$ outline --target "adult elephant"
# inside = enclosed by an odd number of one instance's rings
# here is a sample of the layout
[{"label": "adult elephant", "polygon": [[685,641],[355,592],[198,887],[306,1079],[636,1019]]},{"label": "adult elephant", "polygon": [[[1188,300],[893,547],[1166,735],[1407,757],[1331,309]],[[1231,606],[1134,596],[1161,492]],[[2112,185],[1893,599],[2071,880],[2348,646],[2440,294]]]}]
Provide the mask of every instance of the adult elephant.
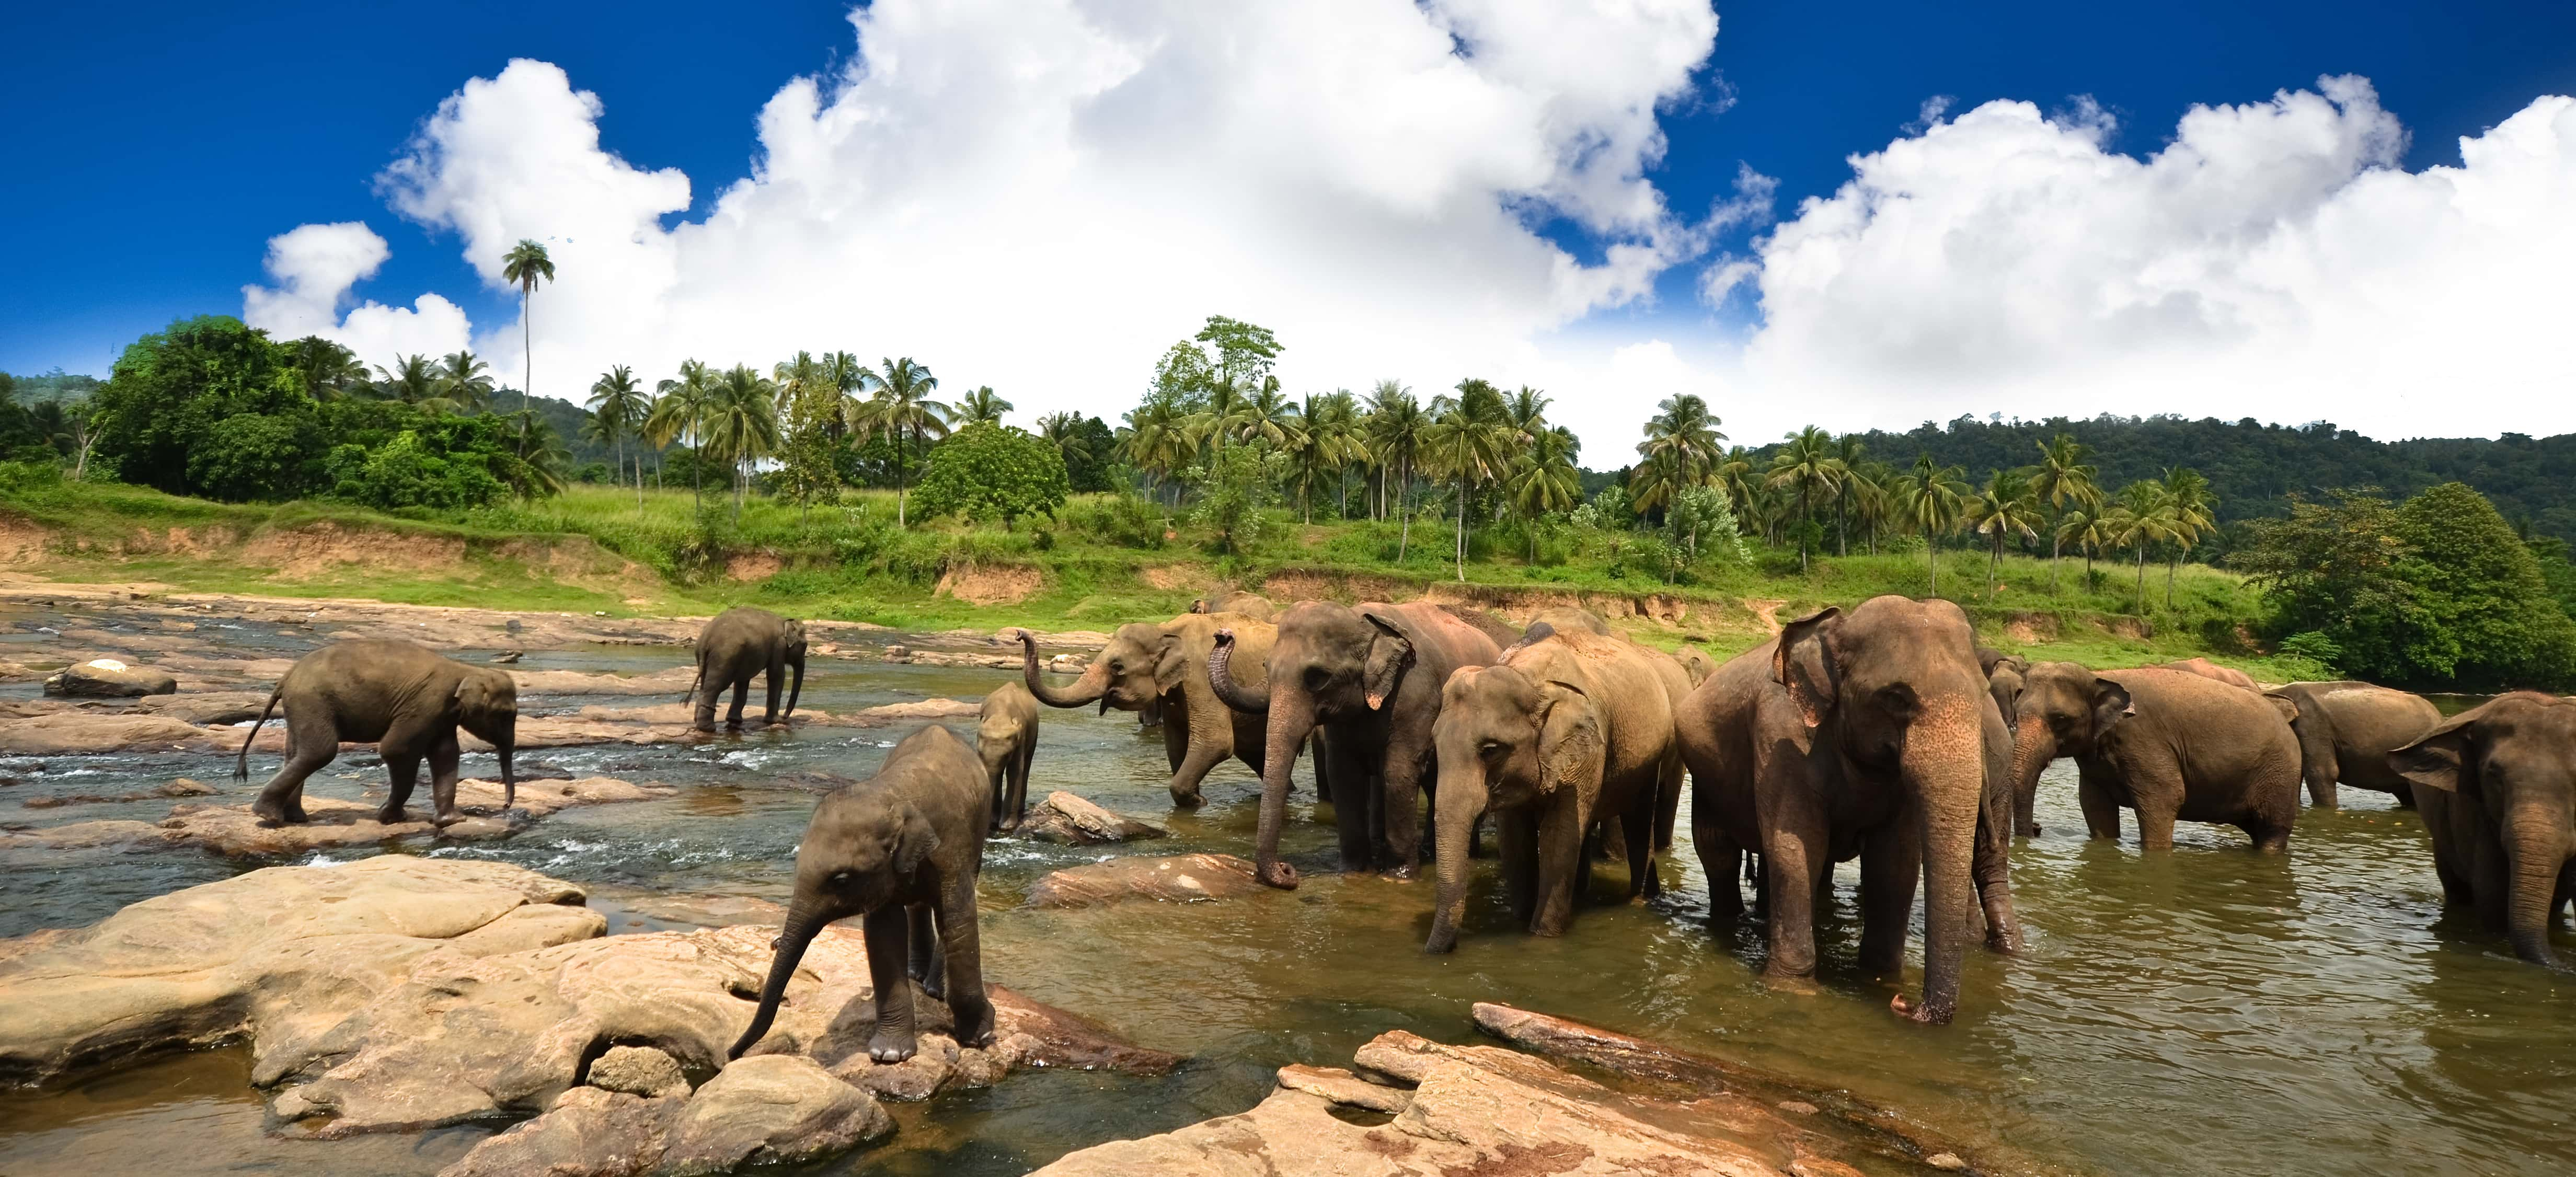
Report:
[{"label": "adult elephant", "polygon": [[1693,782],[1694,832],[1717,921],[1732,920],[1743,910],[1734,879],[1742,850],[1762,854],[1768,907],[1769,975],[1806,978],[1815,972],[1814,903],[1833,863],[1858,856],[1862,872],[1862,967],[1883,975],[1901,974],[1918,876],[1925,893],[1924,979],[1920,1001],[1895,996],[1891,1008],[1917,1022],[1944,1023],[1953,1016],[1971,915],[1981,901],[1990,948],[2012,952],[2020,941],[2008,887],[2010,739],[1981,675],[1968,619],[1950,603],[1882,595],[1846,613],[1832,608],[1786,625],[1779,637],[1724,663],[1682,702],[1676,719],[1680,742]]},{"label": "adult elephant", "polygon": [[[1673,723],[1674,709],[1691,688],[1679,665],[1668,657],[1620,639],[1578,629],[1560,631],[1540,621],[1489,667],[1462,667],[1446,681],[1434,731],[1437,765],[1437,904],[1426,951],[1453,949],[1463,912],[1472,833],[1488,810],[1497,814],[1502,874],[1515,916],[1535,935],[1562,935],[1589,869],[1582,847],[1593,824],[1616,815],[1630,831],[1646,829],[1660,796],[1679,793],[1683,769]],[[1626,838],[1631,898],[1657,893],[1651,850],[1642,838]]]},{"label": "adult elephant", "polygon": [[1683,670],[1690,683],[1695,687],[1713,673],[1720,663],[1709,654],[1695,645],[1686,644],[1676,649],[1672,656]]},{"label": "adult elephant", "polygon": [[[1978,657],[1987,677],[1989,692],[2008,728],[2014,724],[2019,698],[2025,688],[2024,676],[2030,667],[2028,658],[1979,647]],[[2013,791],[2013,829],[2016,836],[2035,837],[2042,832],[2035,819],[2035,777],[2033,789],[2026,791],[2016,787]]]},{"label": "adult elephant", "polygon": [[1201,784],[1208,772],[1232,756],[1257,773],[1263,770],[1265,725],[1259,716],[1241,714],[1225,706],[1210,689],[1206,667],[1217,631],[1231,627],[1244,651],[1244,672],[1258,690],[1268,683],[1263,673],[1276,627],[1241,614],[1192,614],[1160,624],[1130,623],[1119,628],[1077,681],[1062,689],[1050,687],[1042,678],[1034,636],[1021,629],[1025,686],[1044,705],[1061,708],[1088,706],[1137,712],[1159,707],[1170,772],[1167,787],[1175,805],[1192,808],[1202,803]]},{"label": "adult elephant", "polygon": [[2312,805],[2335,808],[2339,783],[2392,794],[2403,807],[2415,807],[2415,797],[2407,779],[2390,766],[2387,754],[2419,739],[2443,722],[2436,706],[2419,696],[2365,682],[2347,681],[2293,683],[2266,694],[2287,701],[2297,710],[2290,722],[2300,748],[2301,770]]},{"label": "adult elephant", "polygon": [[[739,730],[750,681],[756,675],[765,676],[766,694],[764,724],[779,724],[792,715],[801,691],[808,646],[804,623],[753,607],[735,607],[707,621],[695,646],[696,675],[691,688],[696,731],[713,731],[716,700],[729,688],[733,694],[725,725]],[[793,678],[783,713],[779,707],[782,683],[792,668]]]},{"label": "adult elephant", "polygon": [[495,746],[505,791],[504,809],[514,804],[515,681],[507,671],[458,663],[418,643],[402,640],[355,640],[336,643],[300,658],[278,682],[237,756],[236,779],[247,779],[247,752],[270,713],[283,702],[290,746],[284,761],[253,802],[252,811],[262,825],[300,824],[309,820],[300,800],[307,777],[335,760],[341,742],[376,743],[389,778],[389,793],[377,816],[386,825],[407,821],[405,809],[424,757],[430,763],[435,824],[444,827],[464,819],[454,800],[461,756],[456,731],[461,727]]},{"label": "adult elephant", "polygon": [[2563,967],[2548,942],[2552,915],[2576,893],[2576,764],[2576,702],[2531,692],[2515,692],[2457,715],[2386,757],[2389,766],[2411,784],[2432,843],[2435,866],[2448,905],[2473,908],[2487,928],[2506,932],[2519,958],[2555,969]]},{"label": "adult elephant", "polygon": [[1310,600],[1281,614],[1269,659],[1266,692],[1232,675],[1236,636],[1222,630],[1209,660],[1210,683],[1227,707],[1266,719],[1263,789],[1256,845],[1256,877],[1271,887],[1294,889],[1298,873],[1277,856],[1293,764],[1310,731],[1323,734],[1319,755],[1328,762],[1319,775],[1332,781],[1342,871],[1381,870],[1397,879],[1414,877],[1421,850],[1419,795],[1436,770],[1433,726],[1439,712],[1442,686],[1459,667],[1492,665],[1512,632],[1483,613],[1423,602],[1350,606]]},{"label": "adult elephant", "polygon": [[2191,674],[2250,691],[2261,692],[2259,684],[2245,672],[2213,663],[2203,656],[2161,664],[2159,668]]},{"label": "adult elephant", "polygon": [[1188,611],[1194,614],[1231,613],[1266,623],[1275,620],[1275,608],[1267,598],[1250,592],[1235,590],[1203,597],[1193,601]]},{"label": "adult elephant", "polygon": [[2118,838],[2122,806],[2137,811],[2143,849],[2170,850],[2176,820],[2233,825],[2245,831],[2261,852],[2283,851],[2296,821],[2300,758],[2297,740],[2289,726],[2290,703],[2179,670],[2147,668],[2095,672],[2070,661],[2033,664],[2016,712],[2013,772],[2018,794],[2034,794],[2039,773],[2060,754],[2076,759],[2079,771],[2079,798],[2089,830],[2097,838]]}]

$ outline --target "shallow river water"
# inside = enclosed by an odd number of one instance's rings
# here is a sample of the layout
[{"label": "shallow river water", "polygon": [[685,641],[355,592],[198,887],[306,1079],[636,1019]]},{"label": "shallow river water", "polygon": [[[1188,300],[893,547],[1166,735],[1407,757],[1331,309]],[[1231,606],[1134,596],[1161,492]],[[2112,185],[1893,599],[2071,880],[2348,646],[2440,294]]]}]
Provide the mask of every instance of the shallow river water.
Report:
[{"label": "shallow river water", "polygon": [[[1842,868],[1816,992],[1777,992],[1762,984],[1759,925],[1712,934],[1702,916],[1707,891],[1683,828],[1660,904],[1584,908],[1561,940],[1513,932],[1490,878],[1481,879],[1456,953],[1424,956],[1431,887],[1333,875],[1331,830],[1301,777],[1288,850],[1307,878],[1301,890],[1191,906],[1136,902],[1062,913],[1020,907],[1027,886],[1046,871],[1118,853],[1249,852],[1258,782],[1238,764],[1212,774],[1203,810],[1171,812],[1161,742],[1124,713],[1047,710],[1030,796],[1061,788],[1171,825],[1170,839],[1087,849],[997,839],[989,849],[981,893],[988,976],[1191,1061],[1161,1079],[1047,1071],[1015,1075],[998,1087],[894,1108],[902,1129],[890,1143],[814,1170],[833,1173],[1019,1174],[1075,1148],[1248,1109],[1287,1062],[1345,1065],[1356,1046],[1392,1027],[1465,1042],[1471,1002],[1497,1000],[1722,1053],[1887,1104],[2022,1168],[2078,1173],[2493,1174],[2576,1171],[2576,984],[2515,961],[2501,937],[2443,918],[2421,824],[2377,794],[2347,789],[2342,812],[2304,811],[2287,856],[2256,857],[2236,830],[2185,824],[2170,855],[2085,839],[2068,761],[2053,767],[2040,792],[2043,835],[2015,847],[2012,883],[2030,947],[2012,960],[1971,952],[1956,1024],[1926,1030],[1889,1015],[1890,986],[1854,975],[1856,869]],[[685,785],[671,800],[565,811],[510,841],[424,851],[505,860],[588,885],[620,931],[661,926],[624,908],[651,892],[785,897],[795,847],[819,787],[780,778],[798,769],[867,776],[900,731],[807,728],[694,747],[561,749],[523,753],[523,776],[545,767]],[[0,1174],[129,1172],[431,1174],[499,1125],[328,1144],[272,1139],[237,1047],[169,1058],[42,1090],[0,1091]],[[0,935],[90,923],[142,898],[250,868],[192,852],[0,852]],[[29,825],[164,814],[168,801],[22,810],[29,795],[128,792],[186,774],[246,796],[214,757],[0,759],[0,820]],[[1004,674],[815,659],[804,699],[831,712],[908,698],[979,696]],[[678,650],[605,648],[530,654],[521,668],[649,673],[685,660]],[[312,782],[316,794],[348,796],[382,772],[368,756],[348,756]],[[1603,865],[1595,892],[1623,894],[1622,867]]]}]

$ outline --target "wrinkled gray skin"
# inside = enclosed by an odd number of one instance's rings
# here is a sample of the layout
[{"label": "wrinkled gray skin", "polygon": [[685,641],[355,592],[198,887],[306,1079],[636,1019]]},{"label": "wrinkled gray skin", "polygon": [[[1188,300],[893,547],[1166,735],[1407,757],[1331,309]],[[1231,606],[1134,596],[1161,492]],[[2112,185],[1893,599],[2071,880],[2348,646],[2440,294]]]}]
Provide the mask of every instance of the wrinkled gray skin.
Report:
[{"label": "wrinkled gray skin", "polygon": [[1201,598],[1192,602],[1187,612],[1195,614],[1229,613],[1265,623],[1275,619],[1275,608],[1269,600],[1257,594],[1236,590]]},{"label": "wrinkled gray skin", "polygon": [[[1980,647],[1977,652],[1988,679],[1990,694],[2008,728],[2014,723],[2019,699],[2025,685],[2023,676],[2031,665],[2026,658]],[[2036,837],[2042,832],[2035,819],[2035,794],[2037,778],[2033,775],[2026,790],[2016,785],[2013,791],[2013,831],[2017,836]]]},{"label": "wrinkled gray skin", "polygon": [[1882,596],[1843,614],[1834,608],[1787,625],[1779,638],[1724,663],[1682,702],[1676,725],[1693,782],[1694,837],[1711,887],[1712,923],[1729,923],[1743,913],[1735,878],[1742,850],[1759,850],[1764,865],[1770,976],[1812,977],[1816,900],[1837,861],[1860,858],[1863,925],[1860,964],[1877,975],[1901,976],[1918,879],[1924,886],[1925,965],[1921,1000],[1895,995],[1890,1007],[1915,1022],[1947,1023],[1956,1009],[1961,961],[1981,904],[1988,948],[2015,952],[2021,941],[2009,894],[2010,741],[1979,666],[1967,617],[1952,603]]},{"label": "wrinkled gray skin", "polygon": [[[1674,709],[1691,688],[1678,663],[1656,651],[1582,629],[1560,631],[1539,621],[1491,667],[1462,667],[1448,678],[1434,732],[1438,770],[1436,859],[1439,889],[1426,952],[1450,951],[1463,915],[1473,830],[1488,811],[1496,815],[1501,872],[1514,913],[1536,936],[1562,935],[1589,871],[1584,836],[1596,823],[1616,816],[1627,830],[1647,829],[1661,795],[1678,795],[1683,771],[1673,723]],[[1629,898],[1657,895],[1660,888],[1645,838],[1623,838],[1630,871]]]},{"label": "wrinkled gray skin", "polygon": [[[733,696],[726,720],[727,729],[739,729],[751,678],[765,674],[767,695],[763,723],[774,725],[793,715],[804,675],[808,644],[804,623],[756,608],[735,607],[709,620],[701,631],[695,648],[696,674],[690,693],[695,706],[694,725],[698,731],[713,731],[716,700],[729,686]],[[784,713],[780,708],[781,682],[792,668],[794,687],[789,690]]]},{"label": "wrinkled gray skin", "polygon": [[2386,755],[2389,765],[2411,784],[2431,840],[2437,872],[2448,906],[2473,908],[2488,929],[2505,931],[2520,959],[2563,971],[2548,939],[2554,913],[2576,895],[2576,703],[2527,691],[2501,696],[2444,722],[2420,739]]},{"label": "wrinkled gray skin", "polygon": [[516,801],[512,764],[516,718],[515,683],[507,671],[458,663],[416,643],[394,639],[339,642],[301,658],[278,683],[237,757],[236,779],[247,779],[247,753],[261,726],[282,701],[289,732],[289,751],[277,773],[264,785],[251,809],[263,825],[308,821],[300,799],[306,778],[334,760],[341,743],[376,743],[391,785],[377,818],[388,825],[408,820],[405,809],[424,756],[430,762],[435,823],[445,827],[464,818],[454,803],[460,753],[456,732],[460,726],[495,746],[505,790],[505,808]]},{"label": "wrinkled gray skin", "polygon": [[2262,692],[2259,684],[2249,675],[2242,671],[2218,665],[2201,656],[2162,664],[2159,668],[2191,674],[2257,693]]},{"label": "wrinkled gray skin", "polygon": [[977,730],[977,749],[990,785],[992,809],[991,829],[998,832],[1016,831],[1025,819],[1028,778],[1039,736],[1039,711],[1037,702],[1020,682],[1010,681],[990,692],[982,702]]},{"label": "wrinkled gray skin", "polygon": [[960,1046],[984,1046],[993,1039],[994,1017],[981,976],[975,886],[989,818],[983,766],[967,744],[943,727],[931,724],[896,745],[873,778],[835,788],[821,799],[798,850],[794,890],[754,1019],[727,1054],[737,1059],[765,1035],[803,955],[823,927],[843,918],[861,917],[877,1009],[868,1053],[876,1062],[901,1062],[917,1051],[911,980],[951,1007]]},{"label": "wrinkled gray skin", "polygon": [[1207,773],[1233,756],[1258,774],[1263,764],[1265,725],[1260,716],[1237,713],[1220,702],[1209,685],[1206,668],[1217,630],[1232,627],[1242,647],[1247,680],[1256,691],[1267,686],[1259,668],[1266,661],[1275,630],[1269,623],[1237,614],[1185,614],[1162,624],[1132,623],[1120,627],[1075,682],[1057,689],[1043,678],[1034,637],[1022,629],[1024,685],[1039,702],[1056,709],[1089,706],[1140,712],[1158,708],[1171,775],[1166,784],[1175,805],[1190,809],[1202,803],[1201,784]]},{"label": "wrinkled gray skin", "polygon": [[2080,803],[2092,837],[2117,839],[2122,806],[2137,811],[2143,849],[2170,850],[2176,820],[2232,825],[2244,830],[2260,852],[2284,851],[2298,815],[2299,747],[2288,721],[2293,708],[2286,702],[2184,671],[2149,667],[2096,673],[2070,661],[2033,664],[2017,706],[2013,768],[2018,791],[2035,792],[2038,774],[2058,755],[2078,761]]},{"label": "wrinkled gray skin", "polygon": [[1298,873],[1277,856],[1294,762],[1309,734],[1319,731],[1340,839],[1340,863],[1345,872],[1380,870],[1396,879],[1415,876],[1422,848],[1420,794],[1437,783],[1433,726],[1440,710],[1442,684],[1461,666],[1490,665],[1513,635],[1508,626],[1479,612],[1420,602],[1399,605],[1302,602],[1281,615],[1268,663],[1268,692],[1255,692],[1231,676],[1232,634],[1220,630],[1208,673],[1217,696],[1232,709],[1266,717],[1264,784],[1256,844],[1256,877],[1270,887],[1294,889]]},{"label": "wrinkled gray skin", "polygon": [[2389,764],[2387,754],[2424,736],[2442,722],[2438,708],[2420,696],[2363,682],[2347,681],[2292,683],[2266,694],[2289,702],[2298,712],[2290,722],[2300,747],[2302,774],[2313,806],[2332,808],[2338,806],[2337,785],[2342,784],[2394,794],[2402,807],[2416,806],[2410,783]]}]

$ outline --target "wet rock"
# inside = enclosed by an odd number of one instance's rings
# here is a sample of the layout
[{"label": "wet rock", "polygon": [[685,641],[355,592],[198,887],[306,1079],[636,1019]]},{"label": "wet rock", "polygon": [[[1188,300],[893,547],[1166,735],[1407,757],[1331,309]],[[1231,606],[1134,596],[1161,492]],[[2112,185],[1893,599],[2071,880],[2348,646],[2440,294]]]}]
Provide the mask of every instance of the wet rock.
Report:
[{"label": "wet rock", "polygon": [[490,663],[500,665],[509,665],[518,663],[524,655],[524,651],[516,650],[508,650],[494,655],[489,659]]},{"label": "wet rock", "polygon": [[1336,1068],[1317,1068],[1297,1063],[1277,1070],[1277,1083],[1283,1089],[1304,1091],[1320,1096],[1335,1104],[1388,1113],[1401,1112],[1410,1104],[1410,1090],[1374,1084],[1347,1070]]},{"label": "wet rock", "polygon": [[1083,907],[1131,899],[1149,899],[1174,902],[1218,900],[1253,894],[1263,889],[1254,877],[1252,863],[1231,855],[1202,853],[1165,857],[1132,857],[1058,870],[1043,877],[1030,887],[1028,902],[1031,906],[1053,908]]},{"label": "wet rock", "polygon": [[[211,751],[208,729],[165,716],[64,711],[23,718],[0,720],[0,755],[66,755],[174,751]],[[238,747],[239,732],[231,735]]]},{"label": "wet rock", "polygon": [[1065,844],[1096,844],[1165,837],[1169,831],[1158,825],[1111,811],[1069,792],[1054,791],[1032,810],[1021,831],[1023,836],[1046,842]]},{"label": "wet rock", "polygon": [[924,1101],[943,1087],[958,1068],[961,1051],[957,1043],[945,1034],[920,1034],[916,1041],[916,1055],[899,1063],[876,1063],[863,1051],[855,1051],[832,1069],[833,1076],[882,1098],[905,1102]]},{"label": "wet rock", "polygon": [[583,894],[573,885],[500,863],[384,856],[340,867],[278,867],[142,901],[87,929],[42,932],[0,943],[0,1081],[32,1082],[86,1065],[248,1035],[256,1064],[313,1037],[403,979],[413,964],[435,952],[454,959],[587,938],[605,930],[601,917],[577,906]]},{"label": "wet rock", "polygon": [[568,1090],[548,1112],[480,1142],[461,1159],[440,1171],[440,1177],[639,1177],[654,1171],[666,1150],[669,1133],[684,1105],[682,1097],[648,1098],[590,1087]]},{"label": "wet rock", "polygon": [[1969,1167],[1964,1160],[1954,1154],[1942,1152],[1924,1158],[1924,1163],[1935,1169],[1946,1171],[1964,1171]]},{"label": "wet rock", "polygon": [[988,981],[987,994],[996,1011],[996,1045],[986,1051],[969,1050],[961,1065],[974,1065],[978,1053],[1005,1066],[1026,1065],[1112,1071],[1145,1076],[1164,1074],[1181,1063],[1181,1056],[1135,1045],[1079,1015],[1035,1001]]},{"label": "wet rock", "polygon": [[87,804],[134,802],[157,799],[212,795],[218,791],[212,787],[188,778],[181,778],[175,782],[149,790],[116,795],[77,794],[27,797],[21,804],[27,809],[46,809]]},{"label": "wet rock", "polygon": [[809,1058],[771,1055],[738,1059],[714,1077],[683,1107],[673,1129],[658,1172],[676,1177],[727,1172],[743,1165],[796,1162],[835,1154],[892,1132],[892,1120],[870,1095],[836,1079]]},{"label": "wet rock", "polygon": [[688,692],[694,680],[694,667],[684,665],[647,675],[627,676],[554,670],[510,672],[521,695],[657,695],[681,696]]},{"label": "wet rock", "polygon": [[591,1064],[584,1080],[589,1086],[646,1097],[687,1096],[691,1089],[680,1065],[672,1056],[656,1048],[640,1046],[615,1046]]},{"label": "wet rock", "polygon": [[64,668],[44,681],[43,690],[48,696],[106,698],[135,697],[171,694],[179,688],[173,675],[144,667],[134,667],[113,659],[96,659]]},{"label": "wet rock", "polygon": [[259,717],[267,701],[267,692],[225,691],[221,692],[194,692],[146,698],[137,702],[136,709],[140,713],[164,716],[203,726],[235,724],[255,720]]},{"label": "wet rock", "polygon": [[889,644],[884,647],[882,653],[882,660],[889,663],[902,664],[909,663],[912,659],[913,653],[909,647],[901,644]]},{"label": "wet rock", "polygon": [[161,822],[114,821],[78,823],[46,829],[0,833],[0,848],[34,846],[68,849],[125,842],[194,847],[232,857],[285,857],[320,850],[367,847],[405,839],[482,840],[506,837],[555,812],[574,807],[662,799],[677,793],[672,787],[597,777],[576,780],[531,780],[518,783],[515,807],[502,810],[503,788],[496,782],[468,779],[458,783],[457,802],[467,818],[444,828],[434,825],[425,785],[414,793],[408,814],[413,820],[389,824],[378,822],[383,787],[370,788],[359,802],[306,794],[304,804],[309,820],[302,824],[264,826],[246,804],[229,806],[181,803]]}]

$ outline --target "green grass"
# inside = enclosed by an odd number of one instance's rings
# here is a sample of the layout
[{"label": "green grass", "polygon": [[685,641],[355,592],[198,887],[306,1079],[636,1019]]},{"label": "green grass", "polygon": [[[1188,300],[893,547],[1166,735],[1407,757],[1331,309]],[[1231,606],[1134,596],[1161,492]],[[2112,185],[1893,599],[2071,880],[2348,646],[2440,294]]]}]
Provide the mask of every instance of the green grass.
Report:
[{"label": "green grass", "polygon": [[[45,556],[29,571],[63,581],[156,581],[189,590],[309,597],[348,596],[410,603],[631,614],[700,614],[739,604],[914,630],[1026,625],[1042,629],[1099,629],[1172,614],[1220,581],[1256,586],[1275,573],[1366,579],[1362,591],[1399,595],[1457,581],[1450,523],[1417,519],[1407,543],[1394,522],[1336,521],[1305,525],[1281,511],[1254,550],[1219,555],[1190,523],[1124,507],[1109,496],[1081,496],[1059,516],[1005,529],[941,520],[894,527],[894,494],[867,490],[809,510],[754,494],[736,519],[730,496],[648,489],[639,508],[633,490],[578,485],[556,499],[448,514],[382,514],[331,503],[219,504],[109,483],[11,489],[0,497],[0,527],[33,525],[48,533]],[[1940,555],[1940,588],[1974,617],[1983,640],[2000,648],[2107,667],[2203,655],[2275,682],[2300,670],[2254,654],[2242,638],[2260,603],[2239,577],[2195,564],[2181,568],[2167,606],[2164,567],[2147,567],[2147,612],[2138,613],[2134,565],[2062,560],[2053,592],[2048,560],[2005,556],[1989,597],[1985,553],[1948,549]],[[1543,537],[1538,562],[1529,561],[1526,536],[1508,527],[1472,533],[1467,579],[1477,592],[1527,601],[1531,592],[1680,600],[1688,613],[1679,625],[1625,624],[1637,637],[1666,647],[1693,640],[1722,655],[1760,643],[1767,631],[1749,603],[1774,603],[1781,620],[1884,593],[1928,596],[1931,576],[1922,552],[1818,557],[1801,573],[1795,552],[1755,548],[1751,563],[1694,566],[1677,584],[1617,560],[1606,537]],[[1035,593],[1008,605],[978,606],[936,591],[943,575],[1006,575],[1032,569],[1041,580]],[[288,559],[279,550],[330,528],[365,564]],[[171,549],[170,529],[201,537],[193,550]]]}]

